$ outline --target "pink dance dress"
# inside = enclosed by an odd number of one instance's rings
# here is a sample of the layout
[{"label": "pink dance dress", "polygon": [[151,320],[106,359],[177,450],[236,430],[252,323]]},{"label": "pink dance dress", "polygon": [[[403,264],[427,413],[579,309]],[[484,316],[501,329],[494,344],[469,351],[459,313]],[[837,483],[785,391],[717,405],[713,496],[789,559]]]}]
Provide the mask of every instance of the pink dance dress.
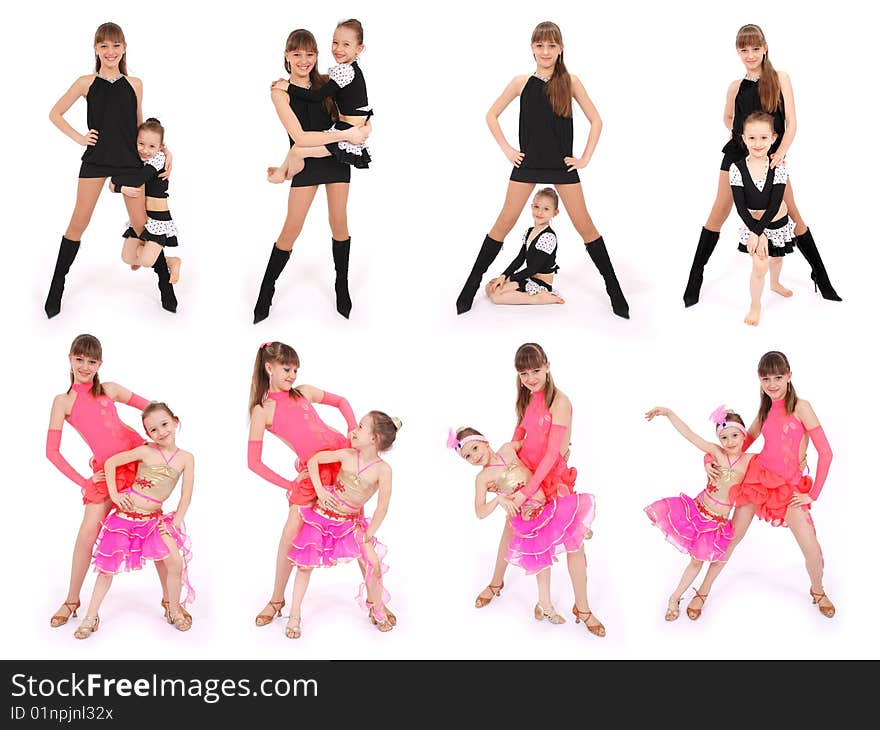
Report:
[{"label": "pink dance dress", "polygon": [[[533,393],[522,419],[514,434],[514,441],[522,440],[523,444],[518,453],[518,457],[529,471],[536,473],[550,446],[551,434],[554,427],[551,414],[545,403],[545,396],[543,390]],[[576,469],[567,465],[565,457],[559,452],[546,475],[542,478],[540,487],[548,499],[563,494],[572,493],[577,474]]]},{"label": "pink dance dress", "polygon": [[157,506],[153,511],[123,511],[117,508],[104,519],[93,555],[93,565],[97,572],[115,574],[143,568],[148,560],[162,560],[168,557],[170,552],[159,530],[160,522],[164,525],[180,551],[183,559],[183,585],[186,589],[186,597],[180,602],[185,605],[195,600],[195,593],[188,580],[188,565],[192,556],[189,539],[182,524],[178,531],[172,523],[175,513],[162,514],[161,504],[172,494],[181,474],[169,464],[173,456],[165,464],[153,465],[137,462],[137,476],[129,492]]},{"label": "pink dance dress", "polygon": [[[595,499],[592,495],[571,493],[548,499],[541,488],[523,503],[520,513],[509,519],[513,532],[506,556],[507,561],[524,569],[527,574],[535,574],[549,567],[557,560],[556,555],[561,552],[574,552],[580,548],[584,540],[592,536],[591,526],[595,515]],[[494,487],[499,493],[510,496],[523,489],[532,475],[519,461],[508,464],[499,453],[501,464],[491,465],[506,467],[494,482]]]},{"label": "pink dance dress", "polygon": [[741,459],[742,455],[732,462],[728,459],[728,467],[719,466],[720,476],[694,498],[681,494],[676,497],[663,498],[652,503],[644,510],[651,521],[677,549],[700,561],[723,562],[729,545],[735,534],[733,526],[729,517],[733,504],[728,501],[731,488],[742,481],[743,475],[736,472],[732,467]]}]

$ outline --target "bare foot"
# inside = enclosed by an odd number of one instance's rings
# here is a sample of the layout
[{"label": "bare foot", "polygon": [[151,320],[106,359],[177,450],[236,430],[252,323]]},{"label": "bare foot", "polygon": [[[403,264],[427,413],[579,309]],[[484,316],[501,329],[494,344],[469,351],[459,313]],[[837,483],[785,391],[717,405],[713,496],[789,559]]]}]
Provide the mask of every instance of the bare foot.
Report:
[{"label": "bare foot", "polygon": [[173,285],[178,283],[181,264],[181,259],[178,257],[167,257],[166,259],[169,270],[169,282]]},{"label": "bare foot", "polygon": [[267,167],[267,180],[272,183],[281,183],[285,182],[286,178],[284,172],[280,172],[280,168],[276,167]]},{"label": "bare foot", "polygon": [[760,316],[760,307],[756,308],[752,308],[749,312],[744,319],[744,323],[751,326],[757,326],[759,322]]},{"label": "bare foot", "polygon": [[771,290],[782,296],[787,298],[792,296],[793,292],[785,287],[780,283],[776,284],[771,284]]},{"label": "bare foot", "polygon": [[552,302],[552,303],[557,304],[564,304],[565,300],[560,296],[555,294],[551,294]]},{"label": "bare foot", "polygon": [[142,267],[139,265],[130,265],[130,269],[133,271],[137,271],[137,270]]}]

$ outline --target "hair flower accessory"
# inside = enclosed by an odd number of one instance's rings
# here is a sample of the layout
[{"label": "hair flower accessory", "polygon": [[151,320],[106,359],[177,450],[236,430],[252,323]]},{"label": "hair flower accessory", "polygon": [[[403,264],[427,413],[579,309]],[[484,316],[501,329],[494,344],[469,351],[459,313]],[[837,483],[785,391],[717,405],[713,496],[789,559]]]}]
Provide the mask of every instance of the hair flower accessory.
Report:
[{"label": "hair flower accessory", "polygon": [[488,443],[488,439],[482,435],[476,434],[469,435],[462,439],[457,438],[456,431],[450,428],[448,433],[447,442],[447,447],[459,451],[464,444],[473,441],[480,441]]},{"label": "hair flower accessory", "polygon": [[726,422],[727,416],[727,411],[726,406],[722,404],[714,410],[710,416],[710,420],[717,425],[719,425]]},{"label": "hair flower accessory", "polygon": [[452,428],[449,428],[447,442],[447,448],[454,449],[456,450],[460,448],[460,443],[455,433]]}]

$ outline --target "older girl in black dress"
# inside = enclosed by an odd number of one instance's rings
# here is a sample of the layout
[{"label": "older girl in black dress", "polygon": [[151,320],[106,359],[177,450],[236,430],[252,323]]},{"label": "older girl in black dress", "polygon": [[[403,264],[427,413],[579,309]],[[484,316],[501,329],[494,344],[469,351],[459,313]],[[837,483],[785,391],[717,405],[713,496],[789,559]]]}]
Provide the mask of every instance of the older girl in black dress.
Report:
[{"label": "older girl in black dress", "polygon": [[[483,243],[472,270],[456,302],[458,314],[462,314],[470,309],[483,275],[501,250],[504,237],[511,231],[537,183],[554,185],[573,224],[585,242],[587,252],[602,276],[615,314],[628,319],[629,310],[603,241],[587,210],[577,171],[588,164],[596,147],[602,126],[601,120],[581,81],[568,73],[563,60],[563,45],[560,28],[552,22],[542,22],[533,30],[531,46],[537,66],[534,74],[515,77],[487,113],[486,119],[494,138],[514,166],[511,176],[503,209]],[[519,151],[507,143],[498,121],[499,115],[516,97],[520,97]],[[573,135],[572,100],[578,103],[590,123],[590,133],[582,157],[572,155]]]},{"label": "older girl in black dress", "polygon": [[[60,245],[52,280],[44,307],[47,316],[51,318],[60,312],[66,276],[79,250],[81,237],[88,224],[106,179],[115,175],[130,175],[139,173],[144,165],[138,156],[136,140],[138,126],[142,121],[142,103],[143,86],[141,80],[127,75],[126,60],[126,42],[121,28],[114,23],[105,23],[98,27],[94,37],[95,73],[80,77],[56,103],[49,114],[50,119],[64,134],[86,148],[80,168],[75,208]],[[166,310],[175,311],[177,304],[164,255],[160,254],[153,267],[158,276],[162,305]],[[124,200],[128,213],[130,225],[139,236],[147,223],[144,197],[133,198],[125,196]],[[86,98],[88,131],[84,136],[73,128],[63,116],[80,97]],[[170,169],[170,158],[166,168],[166,176]]]}]

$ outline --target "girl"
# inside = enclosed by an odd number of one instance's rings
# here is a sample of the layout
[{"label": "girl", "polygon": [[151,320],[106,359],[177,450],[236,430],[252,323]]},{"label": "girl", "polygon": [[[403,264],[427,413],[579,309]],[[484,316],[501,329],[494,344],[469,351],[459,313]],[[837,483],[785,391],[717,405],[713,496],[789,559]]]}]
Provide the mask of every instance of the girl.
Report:
[{"label": "girl", "polygon": [[[331,157],[307,158],[303,171],[292,178],[286,219],[281,232],[273,245],[254,310],[254,324],[267,318],[275,289],[275,283],[290,258],[292,247],[300,232],[319,185],[325,185],[332,238],[333,259],[336,273],[335,288],[337,312],[348,319],[352,305],[348,288],[348,269],[350,246],[346,211],[351,167]],[[370,124],[333,131],[322,131],[332,126],[331,110],[333,106],[329,99],[319,102],[305,101],[273,86],[271,97],[279,118],[288,134],[291,144],[312,147],[339,142],[363,144],[370,132]],[[287,39],[285,51],[285,68],[289,74],[289,85],[306,89],[322,87],[328,79],[317,72],[317,46],[314,36],[307,30],[299,29],[291,32]]]},{"label": "girl", "polygon": [[[66,135],[87,149],[82,157],[75,209],[60,245],[52,280],[44,307],[49,319],[60,312],[66,276],[79,250],[81,237],[88,224],[106,178],[116,175],[137,175],[143,165],[138,155],[136,142],[137,128],[142,119],[141,104],[143,89],[141,80],[127,75],[126,60],[126,42],[121,28],[114,23],[105,23],[98,27],[94,37],[95,73],[79,77],[49,112],[50,120]],[[162,306],[170,311],[177,310],[167,262],[161,253],[152,267],[158,275]],[[83,135],[73,128],[63,116],[81,96],[87,100],[88,133]],[[147,220],[143,200],[125,196],[124,200],[128,213],[130,225],[134,231],[142,230]],[[170,173],[171,163],[169,154],[164,177]]]},{"label": "girl", "polygon": [[[99,628],[99,609],[115,575],[120,572],[141,569],[147,559],[166,565],[170,601],[166,609],[166,620],[180,631],[190,630],[192,623],[191,617],[183,612],[180,600],[182,585],[188,589],[183,605],[195,599],[195,594],[188,580],[187,567],[191,555],[188,538],[184,530],[183,521],[190,504],[194,479],[194,459],[192,454],[176,447],[175,438],[179,420],[165,403],[152,402],[144,410],[142,416],[144,430],[152,442],[112,456],[105,463],[110,497],[116,508],[105,519],[95,548],[93,564],[98,575],[86,616],[74,633],[76,639],[86,639]],[[125,492],[118,491],[115,481],[117,467],[135,463],[137,478]],[[182,475],[183,481],[179,503],[176,512],[163,514],[161,506],[168,498]]]},{"label": "girl", "polygon": [[[586,629],[597,636],[605,636],[605,628],[588,607],[586,581],[586,562],[583,541],[593,535],[590,529],[595,512],[593,495],[572,493],[549,498],[538,487],[517,507],[513,497],[526,492],[535,477],[517,457],[516,444],[508,443],[495,452],[486,439],[478,430],[467,427],[449,435],[447,446],[456,450],[469,463],[483,467],[476,479],[475,510],[478,518],[483,519],[500,506],[505,510],[512,535],[505,557],[507,561],[523,568],[527,574],[536,574],[539,598],[534,610],[535,620],[548,620],[553,624],[565,623],[565,619],[555,611],[550,598],[550,568],[557,552],[566,551],[575,600],[572,611],[577,623],[583,619]],[[488,491],[496,491],[499,495],[487,503]]]},{"label": "girl", "polygon": [[[152,266],[165,246],[174,247],[178,246],[177,231],[168,207],[168,181],[158,176],[165,170],[166,157],[162,150],[164,146],[164,128],[158,119],[151,117],[138,127],[137,144],[139,157],[144,163],[138,175],[126,177],[118,175],[111,178],[110,189],[129,197],[140,197],[142,185],[145,196],[147,220],[144,230],[138,237],[130,226],[124,234],[124,243],[121,258],[135,270],[143,265]],[[178,282],[181,261],[179,257],[167,257],[167,263],[169,268],[171,285]]]},{"label": "girl", "polygon": [[[387,549],[374,537],[386,516],[391,495],[392,469],[379,455],[391,447],[401,426],[400,420],[376,410],[367,413],[350,435],[350,448],[315,453],[308,461],[308,474],[317,497],[317,504],[302,508],[303,525],[293,542],[287,557],[297,567],[292,596],[291,612],[285,631],[287,638],[296,639],[301,637],[301,607],[313,568],[334,566],[339,562],[357,559],[364,573],[364,580],[358,599],[373,624],[381,632],[390,631],[397,622],[386,606],[389,596],[382,585],[382,575],[387,569],[382,561]],[[321,472],[320,465],[341,464],[335,480],[327,481]],[[372,518],[368,521],[363,514],[363,507],[372,496],[378,493],[378,503]]]},{"label": "girl", "polygon": [[[486,114],[486,121],[494,138],[513,165],[503,209],[484,242],[456,303],[458,314],[469,311],[483,275],[501,250],[504,238],[514,226],[536,182],[555,185],[573,225],[584,239],[587,252],[602,276],[615,314],[628,319],[629,309],[615,274],[604,243],[587,210],[577,170],[585,168],[593,155],[602,127],[601,120],[581,81],[568,73],[563,60],[562,32],[555,23],[542,22],[533,31],[531,45],[537,69],[529,76],[515,76]],[[505,139],[498,120],[499,115],[516,97],[520,97],[520,150],[515,149]],[[582,157],[572,157],[573,132],[572,98],[579,105],[590,123],[590,132]]]},{"label": "girl", "polygon": [[776,138],[773,116],[759,110],[749,115],[744,122],[742,138],[750,154],[744,159],[731,164],[729,176],[733,200],[744,225],[741,230],[739,250],[752,255],[752,272],[750,282],[751,306],[744,320],[747,325],[757,326],[760,317],[762,293],[766,274],[769,268],[772,290],[784,297],[790,297],[793,293],[780,283],[782,256],[793,251],[794,222],[789,219],[783,198],[786,189],[787,173],[784,162],[776,165],[771,176],[768,152]]},{"label": "girl", "polygon": [[[645,511],[652,523],[659,528],[669,542],[681,551],[690,555],[691,559],[676,588],[670,596],[665,616],[665,621],[674,621],[680,616],[679,606],[683,592],[689,587],[701,570],[704,560],[713,563],[726,560],[726,551],[734,536],[734,529],[729,516],[733,505],[729,500],[729,489],[741,482],[754,454],[743,454],[743,446],[747,433],[743,420],[739,415],[721,406],[711,414],[710,419],[715,425],[720,447],[699,437],[670,409],[656,406],[644,415],[649,421],[658,416],[666,416],[683,437],[708,454],[720,465],[718,478],[711,480],[695,499],[683,494],[658,500],[646,507]],[[687,614],[693,621],[700,617],[701,610],[688,608]]]},{"label": "girl", "polygon": [[520,251],[501,276],[490,281],[486,287],[487,296],[495,304],[542,304],[565,303],[552,288],[554,274],[558,269],[556,262],[557,239],[549,221],[558,214],[558,195],[554,189],[548,187],[538,191],[532,202],[532,212],[535,224],[526,231]]},{"label": "girl", "polygon": [[[362,25],[357,19],[349,19],[338,23],[333,36],[332,53],[338,65],[331,67],[328,72],[329,81],[316,90],[301,88],[281,80],[272,87],[290,93],[291,97],[313,102],[319,102],[330,97],[335,101],[339,118],[327,131],[337,131],[363,126],[372,114],[372,110],[368,102],[365,81],[357,61],[359,54],[364,51]],[[341,162],[359,168],[368,168],[371,158],[365,145],[341,141],[318,147],[292,145],[284,162],[277,168],[268,168],[269,182],[280,183],[293,177],[303,170],[306,158],[318,158],[332,156]]]},{"label": "girl", "polygon": [[[755,514],[772,525],[789,527],[803,553],[810,582],[810,594],[822,615],[832,619],[836,609],[823,589],[824,563],[814,524],[810,515],[810,505],[818,498],[827,477],[833,454],[817,416],[808,402],[798,397],[791,382],[792,375],[787,357],[782,352],[772,351],[762,356],[757,367],[761,390],[759,413],[749,428],[749,436],[742,447],[746,449],[760,434],[765,440],[761,451],[750,463],[743,481],[730,490],[729,498],[736,506],[733,519],[735,535],[727,551],[727,559],[744,535]],[[698,592],[690,602],[689,608],[700,609],[724,563],[711,565]],[[802,475],[807,441],[812,441],[818,453],[815,479]]]},{"label": "girl", "polygon": [[[101,383],[97,374],[102,363],[102,346],[97,338],[89,334],[81,334],[74,339],[69,350],[70,388],[64,393],[55,397],[52,405],[46,443],[46,456],[57,469],[80,488],[85,509],[73,550],[69,588],[65,601],[51,618],[50,625],[55,628],[64,625],[80,606],[80,591],[91,560],[91,552],[103,521],[111,505],[104,467],[106,459],[114,454],[130,450],[143,443],[137,433],[120,420],[114,403],[124,403],[142,411],[150,402],[114,382]],[[82,476],[60,452],[62,429],[65,423],[70,424],[86,442],[93,454],[90,464],[92,476]],[[121,491],[129,487],[135,479],[134,466],[117,470],[115,480],[116,489]],[[166,607],[169,596],[165,566],[156,564],[163,592],[162,606]]]},{"label": "girl", "polygon": [[[739,29],[736,39],[736,48],[747,73],[743,79],[734,81],[728,88],[723,122],[731,134],[730,139],[724,147],[716,199],[699,239],[683,298],[686,308],[698,303],[704,269],[718,241],[721,227],[729,214],[733,203],[729,173],[732,163],[746,158],[747,150],[742,141],[745,119],[754,111],[764,111],[772,116],[776,138],[770,148],[770,170],[783,163],[796,133],[796,119],[792,86],[788,74],[775,69],[769,59],[767,42],[762,30],[757,25],[749,24]],[[831,283],[811,233],[799,213],[790,184],[786,188],[784,199],[789,214],[794,223],[795,243],[809,263],[814,284],[825,299],[841,301]]]}]

